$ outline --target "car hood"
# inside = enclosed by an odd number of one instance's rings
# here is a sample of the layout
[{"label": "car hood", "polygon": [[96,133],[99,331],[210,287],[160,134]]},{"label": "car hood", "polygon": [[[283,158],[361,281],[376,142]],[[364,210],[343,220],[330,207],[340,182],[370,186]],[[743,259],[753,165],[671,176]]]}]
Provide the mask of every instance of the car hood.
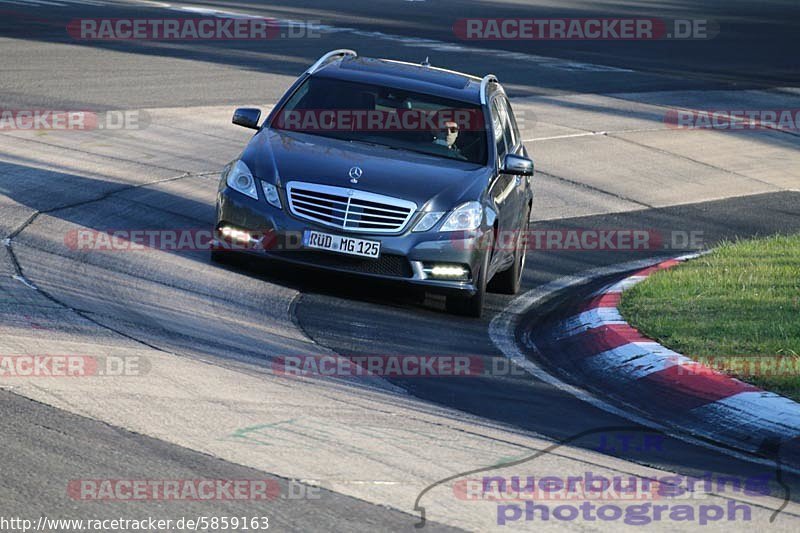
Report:
[{"label": "car hood", "polygon": [[[411,200],[421,209],[448,210],[461,201],[477,200],[488,179],[487,167],[469,163],[411,152],[356,143],[301,133],[264,129],[254,138],[242,157],[257,178],[274,181],[282,186],[291,181],[301,181],[349,188]],[[363,173],[357,184],[350,183],[349,170],[355,166],[361,167]]]}]

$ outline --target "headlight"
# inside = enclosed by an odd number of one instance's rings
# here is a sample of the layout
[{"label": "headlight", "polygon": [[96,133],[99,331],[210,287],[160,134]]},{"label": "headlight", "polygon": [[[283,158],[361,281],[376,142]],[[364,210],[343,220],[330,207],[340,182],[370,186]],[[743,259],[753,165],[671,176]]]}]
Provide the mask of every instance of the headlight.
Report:
[{"label": "headlight", "polygon": [[426,231],[432,228],[441,218],[444,214],[444,212],[430,212],[425,214],[415,226],[412,232],[419,232]]},{"label": "headlight", "polygon": [[237,160],[228,171],[226,182],[229,187],[254,199],[258,199],[255,181],[249,168],[241,160]]},{"label": "headlight", "polygon": [[461,205],[452,211],[442,226],[441,231],[469,231],[477,229],[481,223],[483,212],[482,206],[479,202],[473,201]]},{"label": "headlight", "polygon": [[262,181],[262,186],[267,202],[271,205],[281,210],[281,204],[280,199],[277,188],[275,185]]}]

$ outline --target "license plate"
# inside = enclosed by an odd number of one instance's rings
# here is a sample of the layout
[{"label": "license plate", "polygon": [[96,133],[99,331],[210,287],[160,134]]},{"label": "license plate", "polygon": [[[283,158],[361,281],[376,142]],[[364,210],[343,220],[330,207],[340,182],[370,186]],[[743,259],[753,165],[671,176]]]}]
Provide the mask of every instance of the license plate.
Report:
[{"label": "license plate", "polygon": [[380,242],[354,238],[308,230],[305,230],[303,237],[303,243],[305,247],[331,251],[351,255],[373,258],[378,258],[380,254]]}]

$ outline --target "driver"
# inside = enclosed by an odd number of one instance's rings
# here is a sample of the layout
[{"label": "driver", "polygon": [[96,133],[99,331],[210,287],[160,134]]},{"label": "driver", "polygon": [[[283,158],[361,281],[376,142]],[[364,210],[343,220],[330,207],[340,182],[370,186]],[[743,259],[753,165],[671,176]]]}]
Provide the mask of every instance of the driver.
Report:
[{"label": "driver", "polygon": [[457,123],[453,121],[448,121],[444,123],[444,127],[434,136],[434,144],[446,147],[446,148],[459,154],[460,156],[460,150],[455,145],[459,132],[459,127]]}]

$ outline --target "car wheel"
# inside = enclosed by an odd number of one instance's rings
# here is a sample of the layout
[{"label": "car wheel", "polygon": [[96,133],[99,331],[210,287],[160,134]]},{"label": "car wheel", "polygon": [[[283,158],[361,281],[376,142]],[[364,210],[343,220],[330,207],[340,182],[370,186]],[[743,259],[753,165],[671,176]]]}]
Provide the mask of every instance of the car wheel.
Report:
[{"label": "car wheel", "polygon": [[224,264],[229,262],[229,257],[227,257],[226,253],[215,250],[211,250],[210,255],[211,261],[217,263]]},{"label": "car wheel", "polygon": [[228,265],[236,263],[236,254],[232,250],[226,249],[217,245],[213,244],[210,253],[210,257],[211,261],[215,263]]},{"label": "car wheel", "polygon": [[517,241],[515,245],[514,259],[512,265],[505,270],[496,274],[492,280],[489,288],[493,292],[504,294],[517,294],[520,290],[522,274],[524,270],[527,247],[527,237],[525,233],[529,227],[530,210],[527,210],[523,225],[517,236]]},{"label": "car wheel", "polygon": [[483,259],[476,285],[477,292],[471,296],[448,295],[446,299],[446,308],[448,312],[455,314],[476,318],[480,318],[482,314],[486,291],[488,282],[487,277],[490,261],[493,241],[491,236],[484,252]]}]

